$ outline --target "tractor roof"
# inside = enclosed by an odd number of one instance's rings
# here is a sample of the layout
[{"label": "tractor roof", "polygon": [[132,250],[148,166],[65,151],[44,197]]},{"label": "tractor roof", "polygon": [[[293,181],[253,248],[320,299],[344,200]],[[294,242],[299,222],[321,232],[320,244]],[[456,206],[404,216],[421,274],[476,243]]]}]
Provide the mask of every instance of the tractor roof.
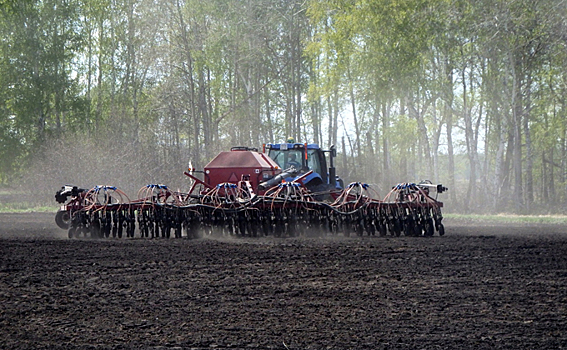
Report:
[{"label": "tractor roof", "polygon": [[[281,144],[268,144],[266,145],[266,149],[284,150],[299,149],[304,149],[305,145],[301,143],[283,143]],[[307,149],[320,149],[319,145],[317,144],[307,144]]]}]

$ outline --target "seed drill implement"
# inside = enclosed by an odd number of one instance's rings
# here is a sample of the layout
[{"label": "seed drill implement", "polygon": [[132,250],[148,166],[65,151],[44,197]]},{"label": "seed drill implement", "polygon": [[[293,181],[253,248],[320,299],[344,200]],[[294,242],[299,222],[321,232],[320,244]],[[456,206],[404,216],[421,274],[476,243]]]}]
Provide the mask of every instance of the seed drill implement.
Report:
[{"label": "seed drill implement", "polygon": [[345,185],[334,168],[335,147],[323,151],[317,144],[285,143],[265,145],[260,153],[256,148],[237,147],[219,154],[200,171],[190,168],[185,173],[192,183],[188,192],[174,191],[162,184],[144,185],[133,199],[115,186],[104,185],[86,189],[75,186],[63,186],[54,196],[62,205],[55,218],[59,227],[68,230],[68,237],[135,237],[162,238],[177,237],[195,238],[211,235],[244,236],[256,237],[263,236],[288,237],[302,235],[362,235],[423,236],[444,235],[441,210],[443,203],[437,200],[437,195],[447,190],[444,186],[426,181],[419,183],[401,183],[393,186],[385,197],[380,198],[373,186],[358,181]]}]

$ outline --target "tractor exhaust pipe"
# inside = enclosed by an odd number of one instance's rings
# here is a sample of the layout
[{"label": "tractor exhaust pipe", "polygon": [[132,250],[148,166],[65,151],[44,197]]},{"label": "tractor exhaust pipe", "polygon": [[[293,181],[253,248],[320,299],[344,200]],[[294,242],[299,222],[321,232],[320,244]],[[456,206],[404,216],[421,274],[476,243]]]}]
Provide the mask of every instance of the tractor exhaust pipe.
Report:
[{"label": "tractor exhaust pipe", "polygon": [[328,182],[331,188],[334,189],[336,188],[336,169],[334,165],[334,159],[336,156],[336,150],[335,145],[331,145],[330,150],[330,156],[329,158],[330,162],[329,173],[329,177]]}]

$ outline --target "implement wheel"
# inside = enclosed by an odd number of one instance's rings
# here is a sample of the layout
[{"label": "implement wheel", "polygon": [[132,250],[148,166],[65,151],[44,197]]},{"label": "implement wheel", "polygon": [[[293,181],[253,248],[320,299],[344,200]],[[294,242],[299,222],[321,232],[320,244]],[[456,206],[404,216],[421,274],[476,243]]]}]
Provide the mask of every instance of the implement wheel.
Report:
[{"label": "implement wheel", "polygon": [[70,227],[68,230],[68,238],[72,239],[75,235],[76,229],[75,227]]},{"label": "implement wheel", "polygon": [[429,218],[431,219],[427,219],[425,226],[425,236],[430,237],[434,235],[435,228],[434,226],[433,219]]},{"label": "implement wheel", "polygon": [[380,236],[386,236],[387,232],[387,228],[385,223],[381,223],[379,226],[379,232]]},{"label": "implement wheel", "polygon": [[56,213],[55,220],[56,224],[62,229],[69,229],[71,219],[70,216],[69,212],[65,210],[60,210]]},{"label": "implement wheel", "polygon": [[439,224],[437,228],[439,235],[439,236],[443,236],[445,233],[444,225],[443,224]]}]

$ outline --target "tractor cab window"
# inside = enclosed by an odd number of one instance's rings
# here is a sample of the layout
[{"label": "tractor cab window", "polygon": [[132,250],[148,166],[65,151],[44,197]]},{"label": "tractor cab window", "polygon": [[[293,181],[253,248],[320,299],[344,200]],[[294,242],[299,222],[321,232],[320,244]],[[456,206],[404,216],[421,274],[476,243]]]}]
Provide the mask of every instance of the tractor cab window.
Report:
[{"label": "tractor cab window", "polygon": [[[289,168],[292,166],[299,170],[303,168],[302,162],[304,157],[304,150],[281,150],[271,149],[268,155],[284,170]],[[317,173],[321,174],[321,166],[319,156],[317,150],[308,150],[308,155],[307,166],[309,170],[313,170],[316,174]]]},{"label": "tractor cab window", "polygon": [[308,166],[309,170],[314,170],[312,171],[319,174],[323,174],[322,171],[319,156],[319,152],[316,150],[311,149],[313,150],[308,150]]},{"label": "tractor cab window", "polygon": [[285,155],[282,151],[271,149],[270,148],[268,155],[269,157],[277,163],[280,168],[284,169],[285,162],[284,157],[285,159]]},{"label": "tractor cab window", "polygon": [[302,152],[300,151],[288,151],[286,152],[285,153],[285,169],[292,167],[292,166],[299,170],[303,167],[302,166],[301,162],[302,158],[301,159]]},{"label": "tractor cab window", "polygon": [[302,168],[301,159],[302,161],[301,155],[302,157],[303,152],[299,150],[287,150],[283,151],[277,150],[269,150],[269,157],[273,159],[282,169],[287,169],[293,166],[298,170]]}]

